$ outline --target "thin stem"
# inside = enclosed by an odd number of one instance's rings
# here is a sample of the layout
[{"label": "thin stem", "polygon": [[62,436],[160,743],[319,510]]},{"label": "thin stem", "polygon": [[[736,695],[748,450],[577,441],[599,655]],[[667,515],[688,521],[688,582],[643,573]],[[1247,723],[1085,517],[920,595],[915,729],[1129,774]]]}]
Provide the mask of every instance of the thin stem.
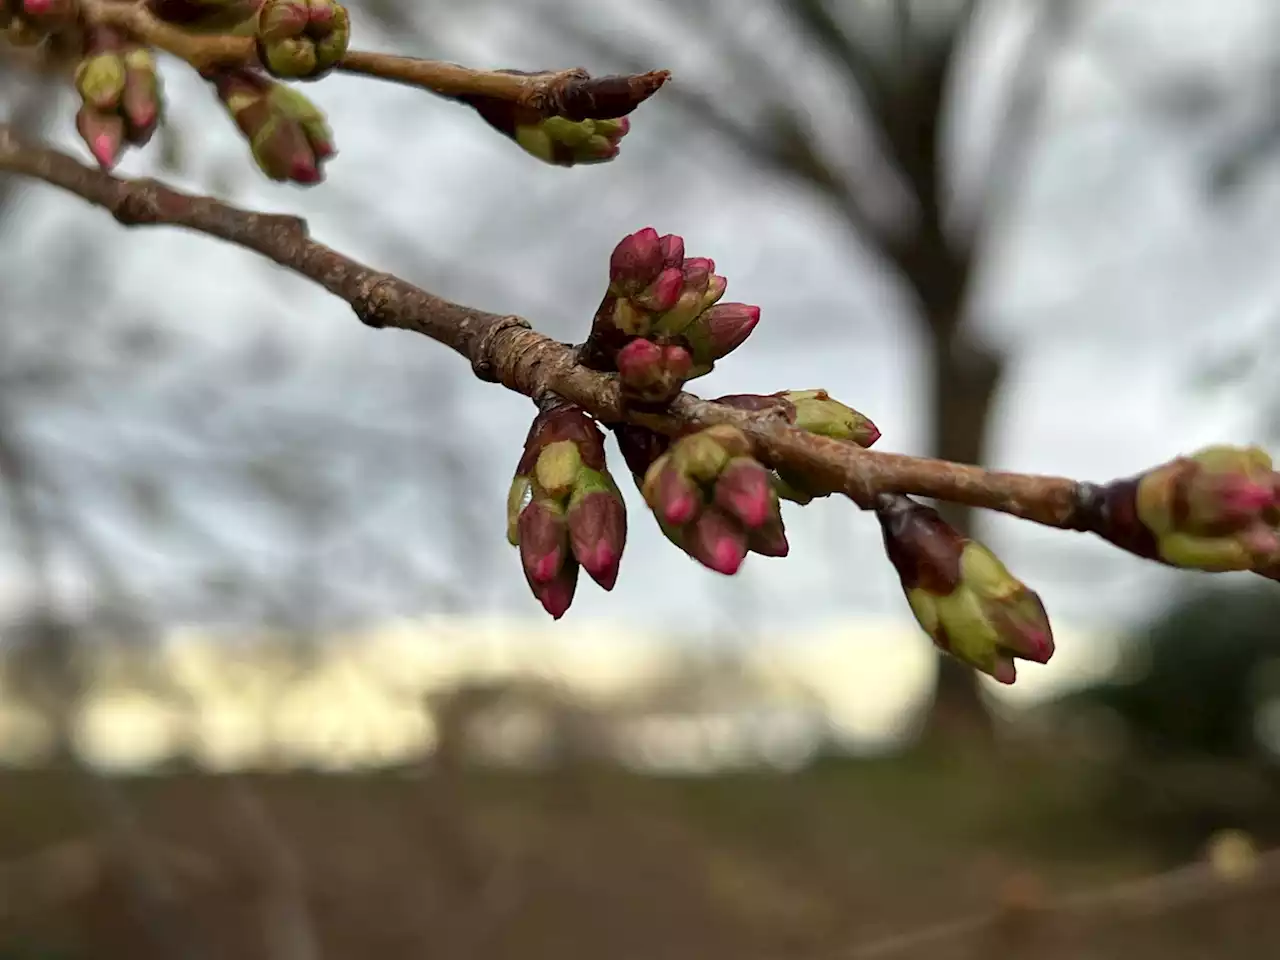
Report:
[{"label": "thin stem", "polygon": [[[487,98],[511,103],[544,116],[565,116],[571,119],[611,119],[627,115],[657,91],[671,75],[665,70],[626,76],[591,77],[584,69],[527,73],[475,69],[451,63],[353,49],[338,66],[339,71],[417,87],[450,99]],[[217,67],[258,63],[255,37],[247,36],[191,34],[158,18],[143,4],[114,2],[110,0],[83,0],[84,16],[89,23],[118,27],[143,44],[163,50],[201,70]]]}]

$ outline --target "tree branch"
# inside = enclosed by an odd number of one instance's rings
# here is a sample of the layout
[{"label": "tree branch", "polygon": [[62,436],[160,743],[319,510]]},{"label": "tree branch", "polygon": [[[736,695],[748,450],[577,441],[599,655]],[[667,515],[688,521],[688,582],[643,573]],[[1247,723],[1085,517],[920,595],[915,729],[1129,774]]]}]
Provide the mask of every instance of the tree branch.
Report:
[{"label": "tree branch", "polygon": [[790,427],[779,416],[741,411],[683,393],[661,414],[625,408],[614,376],[593,372],[577,365],[575,348],[539,334],[522,318],[488,313],[447,301],[394,276],[373,269],[309,238],[305,223],[296,217],[249,212],[209,198],[183,193],[149,179],[129,180],[88,167],[63,152],[23,142],[9,127],[0,124],[0,169],[45,181],[110,212],[122,225],[165,225],[197,231],[249,249],[313,281],[348,303],[366,325],[410,330],[432,338],[467,358],[478,376],[532,398],[553,392],[580,406],[604,423],[631,422],[670,435],[713,424],[734,424],[750,438],[762,462],[800,472],[868,509],[882,493],[912,494],[996,510],[1053,527],[1084,530],[1093,522],[1089,486],[1069,479],[991,471],[981,467],[868,450]]},{"label": "tree branch", "polygon": [[[669,71],[652,71],[630,76],[591,77],[585,70],[575,69],[527,74],[513,72],[480,70],[449,63],[353,49],[344,57],[337,70],[421,88],[452,100],[480,97],[508,102],[546,117],[561,116],[577,121],[588,119],[613,119],[627,115],[657,91],[670,77]],[[146,45],[163,50],[201,70],[253,63],[258,59],[254,36],[200,35],[189,33],[159,19],[143,3],[116,3],[110,0],[83,0],[85,16],[90,22],[118,27]]]}]

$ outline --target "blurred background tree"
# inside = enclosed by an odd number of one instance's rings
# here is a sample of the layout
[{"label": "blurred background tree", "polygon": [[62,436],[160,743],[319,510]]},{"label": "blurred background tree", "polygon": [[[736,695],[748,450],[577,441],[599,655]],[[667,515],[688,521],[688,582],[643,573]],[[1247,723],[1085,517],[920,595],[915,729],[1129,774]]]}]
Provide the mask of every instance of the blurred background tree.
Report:
[{"label": "blurred background tree", "polygon": [[[591,172],[544,170],[451,106],[400,89],[375,93],[338,77],[315,94],[334,115],[344,157],[322,192],[280,194],[255,182],[245,151],[197,85],[173,75],[171,134],[125,172],[167,172],[190,188],[305,213],[333,243],[462,301],[532,315],[554,335],[577,338],[600,290],[600,250],[651,216],[706,220],[710,177],[746,199],[721,225],[721,245],[749,267],[788,256],[799,234],[746,238],[781,195],[806,233],[836,224],[847,240],[819,298],[788,261],[766,312],[786,319],[750,374],[792,377],[841,342],[853,383],[865,328],[839,281],[885,276],[914,327],[884,354],[918,350],[926,360],[900,392],[926,394],[926,452],[968,462],[990,461],[999,405],[1021,402],[1010,372],[1028,340],[1065,332],[1109,352],[1132,351],[1135,378],[1169,360],[1148,350],[1171,331],[1115,309],[1089,329],[1072,294],[1013,338],[993,336],[983,290],[1008,272],[1018,218],[1064,66],[1085,60],[1123,104],[1102,122],[1150,124],[1169,134],[1113,161],[1136,179],[1173,147],[1225,158],[1241,143],[1258,161],[1224,177],[1243,191],[1186,229],[1212,236],[1248,235],[1238,213],[1268,189],[1265,74],[1243,61],[1222,77],[1151,67],[1155,32],[1113,22],[1130,4],[1065,0],[585,4],[567,0],[461,4],[352,3],[364,45],[528,69],[581,61],[597,71],[671,65],[678,79],[649,107],[619,162]],[[176,623],[273,636],[279,645],[229,681],[254,690],[265,727],[286,692],[324,665],[334,631],[405,614],[495,612],[524,587],[501,538],[501,498],[528,406],[478,385],[444,352],[354,327],[324,339],[332,302],[198,239],[120,237],[84,211],[0,178],[0,478],[10,521],[1,570],[6,583],[6,704],[27,700],[54,732],[51,754],[76,763],[88,647],[148,648]],[[1184,861],[1220,826],[1277,835],[1268,687],[1277,613],[1269,594],[1189,597],[1135,640],[1117,678],[1054,705],[1101,735],[1103,763],[1080,761],[1063,726],[1043,740],[996,740],[970,675],[945,663],[928,739],[982,744],[973,766],[933,756],[857,761],[821,740],[822,764],[777,779],[748,774],[639,781],[562,761],[545,777],[466,770],[448,781],[411,763],[389,775],[283,776],[256,783],[293,849],[324,948],[392,953],[429,944],[437,955],[764,955],[837,946],[990,905],[1012,870],[1029,862],[1067,889]],[[686,627],[686,647],[705,642],[720,655],[641,689],[623,711],[693,729],[711,754],[728,740],[715,712],[778,692],[740,669],[754,621],[777,607],[798,632],[818,613],[841,617],[892,584],[845,562],[859,546],[840,521],[829,524],[832,556],[794,576],[764,565],[731,582],[698,581],[689,591],[709,616]],[[504,729],[549,716],[552,761],[599,757],[622,722],[570,699],[560,685],[495,672],[432,700],[437,766],[502,741]],[[174,836],[223,869],[219,778],[126,783],[121,793],[156,835]],[[0,849],[15,856],[61,829],[95,831],[121,818],[67,809],[61,782],[23,779],[0,797]],[[0,59],[0,101],[10,117],[57,140],[70,134],[65,92]],[[169,880],[214,917],[208,941],[264,922],[219,914],[250,899],[175,867]],[[1059,400],[1054,441],[1073,457],[1099,445],[1076,384]],[[1164,958],[1194,947],[1186,919],[1146,931]],[[131,945],[128,910],[105,896],[95,926]],[[1096,283],[1141,288],[1146,245]],[[1205,300],[1226,318],[1241,275],[1227,272]],[[1232,331],[1266,377],[1267,331]],[[1079,161],[1068,198],[1096,193],[1104,174]],[[1059,197],[1036,231],[1066,234],[1073,217]],[[1229,938],[1270,928],[1205,921],[1224,956]],[[1168,290],[1197,293],[1171,262],[1152,257]],[[646,580],[646,535],[635,531],[632,582]],[[1244,17],[1242,2],[1204,15],[1215,29]],[[1265,391],[1235,371],[1232,381],[1253,409]],[[168,307],[152,303],[158,273],[174,279]],[[655,618],[652,586],[641,584],[636,608]],[[1079,253],[1064,241],[1045,255],[1066,262]],[[244,300],[216,297],[230,274]],[[1170,225],[1155,213],[1139,227],[1155,235]],[[130,895],[146,916],[174,911]],[[1172,424],[1168,442],[1186,447],[1185,423]],[[1005,733],[1028,719],[1002,708]],[[1262,94],[1235,118],[1242,89]],[[1072,547],[1055,534],[1054,563]],[[265,766],[297,763],[280,749]],[[706,626],[731,624],[711,643]]]}]

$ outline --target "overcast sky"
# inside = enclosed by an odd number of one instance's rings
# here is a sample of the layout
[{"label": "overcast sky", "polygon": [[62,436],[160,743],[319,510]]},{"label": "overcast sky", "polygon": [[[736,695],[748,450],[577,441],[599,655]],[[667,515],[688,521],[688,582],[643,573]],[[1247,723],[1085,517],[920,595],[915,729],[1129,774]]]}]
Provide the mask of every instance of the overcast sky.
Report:
[{"label": "overcast sky", "polygon": [[[581,339],[602,290],[610,248],[621,236],[645,225],[684,235],[689,254],[711,256],[730,281],[727,298],[761,304],[764,319],[749,343],[695,388],[706,395],[822,386],[871,415],[884,432],[883,449],[924,453],[919,338],[896,291],[813,195],[772,181],[656,103],[639,110],[619,161],[596,168],[562,170],[538,165],[462,109],[409,91],[338,76],[306,89],[330,114],[340,150],[323,188],[304,190],[270,184],[250,172],[242,143],[190,73],[165,64],[171,108],[188,140],[182,187],[222,191],[241,205],[304,214],[318,239],[451,298],[489,309],[522,313],[553,337]],[[1193,66],[1243,104],[1256,96],[1268,42],[1280,43],[1268,0],[1164,0],[1159,4],[1108,3],[1055,77],[1043,137],[995,267],[985,277],[977,323],[1016,357],[996,412],[994,466],[1105,481],[1211,442],[1256,440],[1258,396],[1191,390],[1198,364],[1269,324],[1280,302],[1280,232],[1273,226],[1280,178],[1268,172],[1251,188],[1250,202],[1212,214],[1200,190],[1209,148],[1246,108],[1188,126],[1150,118],[1131,93],[1177,66]],[[1,235],[0,282],[17,284],[65,229],[94,230],[113,266],[103,313],[119,318],[159,297],[167,320],[199,354],[235,351],[270,327],[302,358],[281,403],[358,407],[368,377],[425,378],[455,391],[454,435],[466,438],[486,564],[474,583],[476,607],[538,617],[503,535],[505,492],[532,409],[526,400],[472,379],[467,364],[421,337],[362,329],[345,305],[238,250],[172,232],[124,231],[72,200],[44,187],[28,196],[21,225]],[[631,535],[618,588],[607,597],[584,578],[570,618],[610,618],[695,629],[724,625],[727,608],[758,619],[769,629],[860,615],[909,616],[871,521],[842,500],[786,510],[793,555],[785,561],[750,558],[736,584],[705,571],[669,548],[630,491]],[[986,537],[1064,624],[1111,629],[1148,610],[1187,580],[1085,538],[995,518]],[[467,30],[433,22],[434,53],[526,68],[578,61],[581,54],[478,7]],[[154,381],[118,384],[97,410],[32,410],[30,423],[144,453],[101,425],[124,410],[157,417]],[[448,541],[431,534],[448,516],[404,491],[401,499],[370,505],[370,522],[391,537],[419,536],[429,564],[449,566]],[[164,583],[176,561],[154,549],[131,552],[129,563]],[[242,516],[218,513],[219,525],[249,542],[262,533]],[[154,151],[129,155],[120,169],[130,175],[155,173]],[[82,154],[65,110],[51,138]],[[433,410],[406,406],[395,417],[420,424]],[[1116,42],[1140,56],[1110,71]],[[396,43],[364,31],[357,42],[386,49]]]}]

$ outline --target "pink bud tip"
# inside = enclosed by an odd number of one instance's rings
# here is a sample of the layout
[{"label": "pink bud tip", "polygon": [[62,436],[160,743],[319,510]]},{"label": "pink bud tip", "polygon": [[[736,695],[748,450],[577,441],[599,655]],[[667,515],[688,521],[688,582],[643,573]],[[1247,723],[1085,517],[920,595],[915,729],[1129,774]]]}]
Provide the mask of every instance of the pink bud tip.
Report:
[{"label": "pink bud tip", "polygon": [[664,267],[671,268],[681,268],[684,258],[684,242],[682,237],[673,234],[660,237],[660,246]]},{"label": "pink bud tip", "polygon": [[149,104],[135,111],[132,120],[135,126],[141,128],[146,128],[155,123],[158,117],[158,110],[154,105]]},{"label": "pink bud tip", "polygon": [[690,281],[698,281],[709,276],[714,273],[715,267],[714,261],[709,258],[689,258],[683,261],[682,271],[686,279]]},{"label": "pink bud tip", "polygon": [[91,151],[101,167],[107,171],[115,165],[117,157],[117,143],[111,135],[104,133],[92,138]]},{"label": "pink bud tip", "polygon": [[631,125],[629,118],[624,117],[617,120],[618,127],[617,131],[614,135],[614,139],[620,139],[630,133]]},{"label": "pink bud tip", "polygon": [[610,260],[610,280],[614,283],[630,287],[639,287],[648,283],[662,268],[663,258],[659,236],[654,228],[646,227],[626,237],[615,247]]},{"label": "pink bud tip", "polygon": [[733,464],[721,475],[716,487],[716,501],[745,526],[751,529],[762,527],[772,512],[771,483],[769,473],[757,464],[748,461]]},{"label": "pink bud tip", "polygon": [[652,310],[662,312],[674,307],[680,295],[684,281],[682,274],[678,269],[668,268],[662,271],[654,282],[644,293],[642,299],[642,305]]},{"label": "pink bud tip", "polygon": [[662,350],[662,363],[665,369],[680,379],[684,379],[692,368],[693,363],[691,354],[684,348],[674,345],[669,345]]},{"label": "pink bud tip", "polygon": [[316,163],[309,159],[303,158],[297,158],[290,167],[290,179],[301,184],[313,184],[321,181],[322,175]]},{"label": "pink bud tip", "polygon": [[606,591],[612,590],[616,583],[621,559],[617,551],[608,543],[600,542],[595,545],[594,549],[585,552],[584,556],[579,557],[581,565],[596,582]]},{"label": "pink bud tip", "polygon": [[722,303],[709,308],[705,316],[713,357],[720,359],[737,348],[748,338],[760,320],[760,310],[759,306],[737,303]]},{"label": "pink bud tip", "polygon": [[538,598],[546,612],[556,620],[561,619],[569,609],[573,601],[575,590],[575,584],[562,578],[549,583],[539,591]]},{"label": "pink bud tip", "polygon": [[744,556],[741,543],[736,538],[725,537],[712,546],[709,557],[711,569],[724,575],[733,575],[740,569]]},{"label": "pink bud tip", "polygon": [[873,424],[868,426],[862,446],[865,448],[869,448],[877,442],[882,436],[881,431]]},{"label": "pink bud tip", "polygon": [[657,480],[657,497],[661,519],[673,526],[684,526],[694,519],[700,509],[700,501],[696,490],[688,480],[672,466],[667,465],[662,471]]},{"label": "pink bud tip", "polygon": [[1272,505],[1275,498],[1275,492],[1272,487],[1259,484],[1243,478],[1227,478],[1224,482],[1221,494],[1221,503],[1224,513],[1233,518],[1243,518],[1253,516]]},{"label": "pink bud tip", "polygon": [[660,366],[663,360],[663,350],[657,344],[645,339],[635,339],[620,350],[616,358],[616,365],[621,376],[625,379],[633,380],[646,378],[654,368]]},{"label": "pink bud tip", "polygon": [[1042,664],[1047,664],[1051,659],[1055,651],[1055,645],[1051,635],[1043,630],[1032,630],[1024,634],[1018,655],[1025,659]]}]

